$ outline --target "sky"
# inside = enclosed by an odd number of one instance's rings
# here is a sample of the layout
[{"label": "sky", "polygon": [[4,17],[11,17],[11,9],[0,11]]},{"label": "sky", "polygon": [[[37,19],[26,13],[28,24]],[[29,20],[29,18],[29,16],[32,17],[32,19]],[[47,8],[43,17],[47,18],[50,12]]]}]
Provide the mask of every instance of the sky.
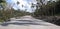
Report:
[{"label": "sky", "polygon": [[[20,10],[24,10],[27,9],[27,12],[32,12],[36,9],[36,5],[34,8],[31,8],[31,3],[36,4],[37,4],[37,1],[36,0],[7,0],[6,1],[10,6],[11,4],[10,8],[12,6],[15,10],[20,9]],[[50,0],[45,0],[44,4],[45,3],[48,3],[46,2]],[[17,5],[17,1],[20,3]],[[56,0],[52,0],[54,1]],[[22,6],[23,4],[23,8]]]},{"label": "sky", "polygon": [[[27,9],[28,12],[34,12],[31,10],[35,10],[36,8],[37,7],[31,8],[31,3],[36,4],[38,2],[36,0],[10,0],[6,0],[8,4],[10,4],[13,8],[17,10],[18,9],[23,10]],[[17,1],[20,3],[17,5]],[[22,6],[23,4],[23,8]]]}]

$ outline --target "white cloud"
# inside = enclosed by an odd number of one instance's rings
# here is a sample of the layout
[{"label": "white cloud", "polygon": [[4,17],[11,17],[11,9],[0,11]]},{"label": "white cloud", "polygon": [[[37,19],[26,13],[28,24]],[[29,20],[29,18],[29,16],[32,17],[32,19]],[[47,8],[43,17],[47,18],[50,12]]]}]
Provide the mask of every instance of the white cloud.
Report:
[{"label": "white cloud", "polygon": [[[27,11],[31,12],[32,8],[31,10],[31,3],[32,3],[36,4],[36,0],[11,0],[7,2],[9,3],[14,3],[16,4],[12,7],[15,9],[19,9],[23,10],[27,9]],[[16,5],[17,1],[21,3],[18,5],[17,4]],[[22,6],[23,4],[23,8]],[[10,2],[10,1],[11,1],[12,2]]]}]

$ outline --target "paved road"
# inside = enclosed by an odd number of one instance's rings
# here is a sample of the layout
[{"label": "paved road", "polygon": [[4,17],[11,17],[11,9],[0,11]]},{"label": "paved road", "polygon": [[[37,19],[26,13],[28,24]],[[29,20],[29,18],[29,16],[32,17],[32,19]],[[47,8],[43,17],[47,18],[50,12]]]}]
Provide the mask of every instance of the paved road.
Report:
[{"label": "paved road", "polygon": [[17,19],[15,18],[11,18],[11,21],[5,22],[0,25],[0,29],[60,29],[59,27],[55,25],[41,20],[33,18],[34,17],[28,16],[24,16]]}]

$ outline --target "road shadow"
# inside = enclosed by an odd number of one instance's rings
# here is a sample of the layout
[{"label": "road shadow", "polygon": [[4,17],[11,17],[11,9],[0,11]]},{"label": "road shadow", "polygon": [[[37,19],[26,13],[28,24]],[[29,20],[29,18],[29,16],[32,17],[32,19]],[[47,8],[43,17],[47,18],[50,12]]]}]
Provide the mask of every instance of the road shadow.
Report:
[{"label": "road shadow", "polygon": [[7,26],[11,24],[16,25],[22,25],[26,26],[33,25],[39,25],[46,26],[50,26],[52,25],[43,24],[37,23],[33,21],[29,20],[18,20],[20,21],[27,22],[25,23],[19,22],[9,23],[5,22],[5,23],[0,24],[2,26]]},{"label": "road shadow", "polygon": [[9,24],[18,25],[39,25],[41,24],[31,23],[4,23],[0,25],[4,26],[8,26]]}]

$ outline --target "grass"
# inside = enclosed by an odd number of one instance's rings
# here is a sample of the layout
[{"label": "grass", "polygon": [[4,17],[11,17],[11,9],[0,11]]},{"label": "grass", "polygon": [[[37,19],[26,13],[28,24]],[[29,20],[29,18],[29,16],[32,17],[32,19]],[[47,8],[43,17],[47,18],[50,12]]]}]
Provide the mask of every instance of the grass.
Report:
[{"label": "grass", "polygon": [[5,21],[0,19],[0,22],[4,22]]}]

